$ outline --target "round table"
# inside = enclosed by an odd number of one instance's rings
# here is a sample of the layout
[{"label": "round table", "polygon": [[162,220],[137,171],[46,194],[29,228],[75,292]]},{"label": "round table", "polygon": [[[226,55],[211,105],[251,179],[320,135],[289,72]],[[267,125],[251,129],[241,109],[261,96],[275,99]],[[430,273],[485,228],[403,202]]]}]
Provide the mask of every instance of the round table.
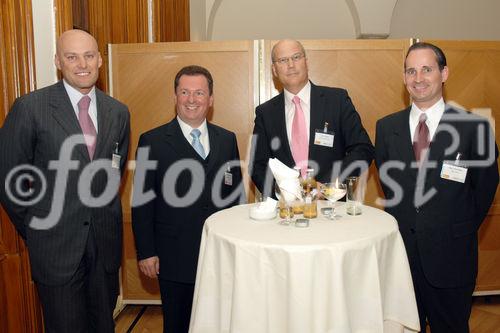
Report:
[{"label": "round table", "polygon": [[[419,322],[414,293],[406,252],[394,217],[374,207],[362,206],[363,215],[353,216],[346,215],[344,203],[337,203],[337,212],[343,216],[339,219],[332,221],[320,216],[311,220],[308,228],[279,225],[279,217],[272,220],[256,221],[249,218],[250,205],[241,205],[215,213],[206,220],[202,237],[191,320],[190,333],[250,332],[295,333],[419,331]],[[327,204],[320,201],[319,208]]]}]

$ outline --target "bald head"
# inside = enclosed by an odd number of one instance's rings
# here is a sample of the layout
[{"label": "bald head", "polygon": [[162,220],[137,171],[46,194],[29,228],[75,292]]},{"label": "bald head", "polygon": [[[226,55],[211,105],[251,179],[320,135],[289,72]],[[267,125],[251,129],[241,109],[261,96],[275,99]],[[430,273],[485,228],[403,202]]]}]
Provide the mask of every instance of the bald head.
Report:
[{"label": "bald head", "polygon": [[72,42],[70,41],[79,40],[88,40],[88,42],[92,44],[96,51],[98,48],[97,42],[94,37],[85,31],[77,29],[72,29],[74,30],[68,30],[62,33],[58,39],[56,45],[56,53],[59,53],[63,49],[65,44]]},{"label": "bald head", "polygon": [[278,79],[286,90],[293,94],[299,93],[306,85],[308,81],[308,65],[305,50],[302,44],[295,40],[289,39],[279,40],[273,47],[271,55],[273,63],[272,68],[274,76]]},{"label": "bald head", "polygon": [[56,48],[55,63],[57,67],[62,73],[64,80],[71,86],[79,91],[83,94],[87,94],[94,86],[98,78],[98,73],[99,69],[102,64],[102,59],[98,49],[98,44],[94,37],[85,31],[76,29],[66,31],[62,34],[57,41]]},{"label": "bald head", "polygon": [[300,49],[304,56],[306,56],[306,54],[305,50],[303,46],[299,41],[291,39],[283,39],[279,41],[273,46],[271,53],[272,60],[273,62],[277,60],[276,55],[277,50],[282,49],[280,48],[296,47]]}]

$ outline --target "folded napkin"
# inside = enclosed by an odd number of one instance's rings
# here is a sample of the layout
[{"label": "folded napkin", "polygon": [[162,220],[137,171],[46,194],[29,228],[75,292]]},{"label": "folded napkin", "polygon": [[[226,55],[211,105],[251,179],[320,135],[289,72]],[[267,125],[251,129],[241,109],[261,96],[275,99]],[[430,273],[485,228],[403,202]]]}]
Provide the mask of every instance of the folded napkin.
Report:
[{"label": "folded napkin", "polygon": [[269,159],[268,164],[272,172],[281,193],[280,193],[285,201],[292,201],[296,199],[302,199],[301,188],[299,177],[299,172],[295,170],[288,167],[276,158],[271,158],[273,159]]},{"label": "folded napkin", "polygon": [[276,214],[277,201],[271,198],[267,197],[264,201],[253,205],[250,209],[250,217],[257,220],[270,219],[275,218]]}]

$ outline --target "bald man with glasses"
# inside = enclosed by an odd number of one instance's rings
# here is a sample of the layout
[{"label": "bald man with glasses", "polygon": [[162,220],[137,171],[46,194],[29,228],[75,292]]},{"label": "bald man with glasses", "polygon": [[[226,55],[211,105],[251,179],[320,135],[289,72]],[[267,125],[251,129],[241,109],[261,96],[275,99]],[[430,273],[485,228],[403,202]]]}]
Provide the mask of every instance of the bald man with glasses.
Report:
[{"label": "bald man with glasses", "polygon": [[254,129],[254,138],[249,169],[252,179],[259,190],[267,196],[271,193],[273,181],[268,169],[268,158],[276,158],[290,167],[299,166],[303,175],[310,166],[316,170],[316,179],[321,182],[331,181],[335,163],[340,163],[336,166],[338,172],[342,172],[356,161],[357,167],[343,176],[356,175],[368,168],[374,156],[374,147],[348,94],[345,89],[317,86],[308,80],[308,60],[303,46],[299,41],[286,39],[275,44],[272,50],[272,71],[275,78],[280,82],[284,89],[278,96],[257,107]]}]

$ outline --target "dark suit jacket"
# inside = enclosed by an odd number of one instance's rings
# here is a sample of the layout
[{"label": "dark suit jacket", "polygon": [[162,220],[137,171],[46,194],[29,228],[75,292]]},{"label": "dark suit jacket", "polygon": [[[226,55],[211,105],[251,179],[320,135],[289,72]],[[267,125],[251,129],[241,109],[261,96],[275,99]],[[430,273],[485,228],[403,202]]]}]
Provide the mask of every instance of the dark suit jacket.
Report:
[{"label": "dark suit jacket", "polygon": [[[386,211],[397,219],[401,233],[405,242],[410,262],[420,259],[427,281],[437,287],[458,287],[474,283],[477,273],[477,230],[484,219],[493,200],[498,183],[497,150],[492,132],[486,120],[466,112],[450,109],[446,110],[431,143],[429,153],[429,162],[436,162],[436,167],[428,170],[423,184],[426,192],[433,188],[437,191],[431,199],[421,205],[416,205],[414,200],[417,181],[417,168],[410,168],[410,163],[415,161],[412,145],[409,124],[410,108],[385,117],[377,122],[376,135],[376,163],[379,171],[383,164],[389,161],[404,162],[405,169],[391,168],[387,174],[403,190],[403,197],[400,203],[386,207]],[[455,161],[458,152],[462,154],[461,160],[486,160],[491,148],[493,153],[489,155],[493,161],[487,166],[473,166],[469,164],[465,184],[441,178],[443,161]],[[384,181],[388,178],[381,175],[382,188],[387,199],[394,198],[395,186]],[[459,135],[458,145],[453,147],[457,142],[450,134],[449,128],[456,130]],[[481,141],[485,141],[485,146],[481,146]]]},{"label": "dark suit jacket", "polygon": [[[365,161],[369,166],[374,156],[374,148],[368,135],[362,125],[361,120],[352,103],[345,89],[317,86],[311,83],[310,131],[309,148],[309,160],[317,163],[318,167],[316,179],[322,182],[327,182],[331,180],[333,162],[341,163],[341,172],[353,161]],[[256,108],[256,115],[254,129],[254,139],[249,168],[252,179],[259,190],[266,193],[264,185],[268,168],[268,158],[277,158],[289,167],[295,166],[286,131],[284,92]],[[328,130],[335,134],[333,147],[327,147],[314,144],[315,130],[323,130],[326,121],[328,125]],[[277,143],[279,144],[277,149],[273,149]]]},{"label": "dark suit jacket", "polygon": [[[110,202],[102,207],[90,208],[82,203],[78,194],[78,182],[82,180],[82,185],[91,183],[90,178],[80,180],[84,169],[91,162],[85,144],[76,145],[71,152],[71,159],[79,165],[69,172],[67,178],[60,178],[66,186],[66,191],[54,191],[56,186],[57,171],[49,167],[49,162],[58,160],[62,145],[69,136],[82,133],[75,113],[62,81],[53,85],[28,94],[17,99],[7,117],[1,132],[0,143],[0,179],[2,183],[0,194],[1,202],[19,233],[25,240],[29,251],[33,280],[49,285],[60,285],[69,280],[78,267],[84,253],[90,225],[94,231],[98,252],[102,257],[106,271],[117,272],[121,262],[122,238],[122,218],[121,205],[116,188]],[[107,159],[104,164],[113,178],[119,181],[120,171],[111,168],[111,158],[117,142],[121,159],[121,169],[125,164],[129,142],[129,114],[126,106],[96,89],[98,132],[94,160]],[[39,169],[46,181],[47,188],[36,203],[26,206],[17,204],[8,198],[3,185],[10,170],[21,164],[29,164]],[[53,204],[62,204],[62,215],[55,226],[47,230],[38,230],[29,227],[32,217],[44,218],[49,215]],[[105,170],[100,170],[95,174],[91,184],[91,191],[94,197],[99,197],[109,182]],[[30,184],[35,197],[41,190],[41,183],[36,176],[35,181]]]},{"label": "dark suit jacket", "polygon": [[[234,133],[207,122],[210,145],[210,152],[205,161],[201,159],[184,136],[176,118],[171,122],[142,134],[139,140],[138,148],[149,147],[149,160],[158,164],[154,170],[148,170],[143,185],[138,178],[138,170],[141,166],[141,161],[137,158],[134,185],[134,191],[153,192],[156,198],[142,205],[137,205],[137,197],[134,193],[132,213],[133,229],[138,259],[140,260],[154,256],[158,256],[160,260],[160,278],[183,283],[194,283],[203,225],[207,217],[221,209],[227,208],[239,203],[240,197],[218,206],[211,190],[220,188],[222,198],[225,198],[236,190],[243,188],[237,143]],[[186,205],[187,197],[178,204],[174,203],[165,192],[176,193],[181,199],[196,184],[202,192],[192,203]],[[231,167],[232,186],[224,185],[224,175],[229,161],[237,161],[236,166]],[[194,164],[199,167],[193,176],[185,167]],[[173,164],[184,170],[178,174],[173,171]],[[164,183],[164,179],[169,176],[174,177]],[[245,201],[244,195],[240,200]]]}]

